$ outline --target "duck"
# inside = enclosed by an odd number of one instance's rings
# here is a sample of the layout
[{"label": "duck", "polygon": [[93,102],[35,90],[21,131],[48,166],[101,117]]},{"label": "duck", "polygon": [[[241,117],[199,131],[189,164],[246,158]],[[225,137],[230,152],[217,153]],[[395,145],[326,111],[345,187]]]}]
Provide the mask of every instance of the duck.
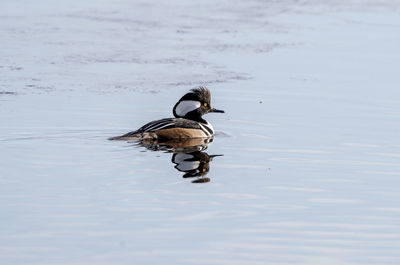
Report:
[{"label": "duck", "polygon": [[134,131],[129,132],[123,135],[109,138],[111,140],[129,140],[134,139],[143,140],[160,141],[183,140],[195,138],[212,138],[215,133],[213,126],[202,117],[204,115],[208,113],[224,113],[223,110],[216,109],[211,106],[211,92],[205,87],[198,87],[191,90],[179,99],[179,100],[174,106],[172,111],[175,118],[166,118],[153,121],[146,124]]}]

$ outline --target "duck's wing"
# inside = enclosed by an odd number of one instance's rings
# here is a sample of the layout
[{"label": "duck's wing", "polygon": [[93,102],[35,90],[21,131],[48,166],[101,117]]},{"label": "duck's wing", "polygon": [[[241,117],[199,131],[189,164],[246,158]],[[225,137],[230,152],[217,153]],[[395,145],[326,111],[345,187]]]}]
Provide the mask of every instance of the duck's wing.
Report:
[{"label": "duck's wing", "polygon": [[133,133],[133,134],[149,132],[153,132],[157,130],[164,129],[175,128],[176,126],[176,120],[178,119],[172,118],[164,118],[166,119],[162,119],[150,122],[146,124],[137,130],[131,133]]},{"label": "duck's wing", "polygon": [[153,133],[157,131],[162,130],[174,128],[185,128],[198,129],[202,129],[198,122],[186,119],[180,118],[166,118],[150,122],[139,128],[138,130],[130,132],[121,136],[110,138],[112,140],[124,139],[129,138],[141,138],[145,135],[153,136]]}]

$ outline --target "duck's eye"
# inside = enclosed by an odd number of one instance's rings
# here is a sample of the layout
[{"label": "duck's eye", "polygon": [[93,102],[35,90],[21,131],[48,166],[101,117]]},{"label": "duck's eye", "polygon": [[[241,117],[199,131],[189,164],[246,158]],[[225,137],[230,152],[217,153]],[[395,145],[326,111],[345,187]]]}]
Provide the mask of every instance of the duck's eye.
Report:
[{"label": "duck's eye", "polygon": [[207,107],[208,104],[206,103],[202,104],[205,106],[203,107]]},{"label": "duck's eye", "polygon": [[204,172],[207,170],[204,168],[201,170]]}]

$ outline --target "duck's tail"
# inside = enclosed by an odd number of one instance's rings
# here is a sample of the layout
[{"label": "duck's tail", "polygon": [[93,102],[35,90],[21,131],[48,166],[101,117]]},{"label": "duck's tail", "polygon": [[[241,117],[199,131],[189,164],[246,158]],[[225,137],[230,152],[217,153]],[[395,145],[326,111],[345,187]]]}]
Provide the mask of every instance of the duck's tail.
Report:
[{"label": "duck's tail", "polygon": [[120,136],[117,136],[108,138],[108,140],[123,140],[140,139],[141,137],[141,133],[139,133],[136,131],[132,132],[130,132]]}]

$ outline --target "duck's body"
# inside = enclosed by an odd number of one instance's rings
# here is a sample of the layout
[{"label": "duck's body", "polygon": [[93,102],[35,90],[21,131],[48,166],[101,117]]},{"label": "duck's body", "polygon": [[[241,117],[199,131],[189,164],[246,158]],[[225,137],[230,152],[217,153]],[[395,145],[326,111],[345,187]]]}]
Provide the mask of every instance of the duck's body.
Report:
[{"label": "duck's body", "polygon": [[210,103],[211,97],[208,89],[201,87],[200,88],[192,90],[181,98],[175,105],[173,109],[174,118],[167,118],[154,121],[148,123],[137,130],[117,137],[109,138],[112,140],[139,139],[148,139],[162,141],[175,139],[180,140],[194,138],[208,138],[214,136],[214,130],[211,124],[204,120],[201,116],[209,112],[218,112],[222,113],[223,111],[211,108]]},{"label": "duck's body", "polygon": [[164,140],[177,139],[200,138],[207,138],[213,136],[214,132],[212,125],[208,123],[203,123],[187,119],[181,118],[166,118],[154,121],[153,121],[143,126],[137,130],[118,137],[114,137],[114,139],[143,139]]}]

